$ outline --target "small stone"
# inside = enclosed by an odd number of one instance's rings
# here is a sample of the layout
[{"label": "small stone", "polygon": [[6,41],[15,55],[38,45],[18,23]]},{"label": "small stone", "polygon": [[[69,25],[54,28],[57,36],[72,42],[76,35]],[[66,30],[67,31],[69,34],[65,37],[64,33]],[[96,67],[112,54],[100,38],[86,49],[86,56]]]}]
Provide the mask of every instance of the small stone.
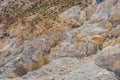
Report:
[{"label": "small stone", "polygon": [[100,45],[101,44],[102,44],[105,38],[105,37],[98,35],[96,35],[92,37],[92,42]]}]

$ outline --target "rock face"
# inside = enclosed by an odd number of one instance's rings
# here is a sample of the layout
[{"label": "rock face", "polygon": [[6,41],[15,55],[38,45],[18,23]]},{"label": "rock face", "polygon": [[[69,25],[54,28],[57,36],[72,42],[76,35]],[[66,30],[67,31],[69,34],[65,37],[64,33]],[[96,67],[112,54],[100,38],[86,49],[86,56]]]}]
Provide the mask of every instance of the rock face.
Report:
[{"label": "rock face", "polygon": [[[120,0],[103,0],[97,3],[96,0],[58,0],[42,0],[44,1],[39,0],[35,1],[36,0],[26,0],[28,1],[21,0],[19,3],[19,0],[12,0],[12,2],[8,0],[0,1],[0,59],[0,79],[9,80],[9,79],[18,80],[120,80],[120,59],[119,55],[120,51],[120,13],[119,15],[120,9]],[[17,8],[14,8],[16,4]]]},{"label": "rock face", "polygon": [[[52,42],[49,38],[50,43],[47,41],[47,44],[45,45],[41,47],[43,48],[39,47],[38,46],[43,44],[41,44],[41,43],[45,44],[44,43],[40,41],[44,41],[40,38],[33,40],[28,42],[27,44],[22,46],[19,48],[13,53],[9,56],[8,55],[7,59],[3,60],[5,58],[1,59],[4,61],[1,61],[1,66],[3,66],[1,70],[3,70],[3,72],[1,71],[2,73],[0,74],[7,75],[5,76],[9,75],[10,72],[14,72],[18,75],[16,76],[21,76],[26,74],[27,72],[28,71],[35,70],[44,65],[50,62],[49,56],[46,54],[49,54],[49,50],[44,50],[49,48],[46,48],[49,47],[52,43]],[[40,50],[41,52],[38,51]],[[45,37],[44,40],[45,41]],[[36,45],[37,45],[38,45],[37,47]],[[47,45],[47,47],[45,46]],[[46,39],[47,40],[47,37]]]},{"label": "rock face", "polygon": [[[30,72],[26,75],[22,77],[25,79],[28,79],[30,77],[32,78],[29,80],[36,79],[40,79],[40,80],[44,79],[46,80],[46,79],[50,80],[52,79],[59,80],[63,79],[64,80],[97,80],[95,79],[100,80],[116,80],[116,79],[112,77],[115,75],[110,72],[106,70],[102,69],[98,67],[94,64],[94,56],[90,56],[90,58],[86,58],[82,60],[76,59],[78,58],[72,58],[68,57],[54,60],[48,65],[45,66],[40,70],[35,71],[35,74],[34,72]],[[38,74],[37,75],[37,76],[34,75]]]},{"label": "rock face", "polygon": [[[108,47],[104,49],[98,53],[96,59],[95,60],[97,65],[101,67],[109,70],[116,73],[116,74],[120,74],[119,69],[120,71],[119,67],[120,69],[120,64],[119,60],[120,62],[119,58],[120,59],[119,57],[120,53],[119,55],[120,51],[120,45],[118,44],[114,46]],[[118,77],[120,76],[118,75],[117,75]]]},{"label": "rock face", "polygon": [[95,10],[95,7],[92,5],[88,7],[83,10],[80,10],[82,9],[78,6],[75,6],[67,10],[61,14],[60,13],[59,17],[61,21],[62,22],[68,25],[68,26],[72,26],[73,28],[77,28],[76,27],[81,25],[86,21],[89,19],[90,19],[90,17],[94,14]]}]

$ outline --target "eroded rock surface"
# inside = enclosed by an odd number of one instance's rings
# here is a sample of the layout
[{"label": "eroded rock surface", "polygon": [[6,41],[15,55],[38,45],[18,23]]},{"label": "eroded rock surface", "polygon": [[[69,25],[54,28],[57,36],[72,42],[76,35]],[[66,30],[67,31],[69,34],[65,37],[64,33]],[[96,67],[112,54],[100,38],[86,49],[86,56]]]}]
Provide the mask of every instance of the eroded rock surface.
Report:
[{"label": "eroded rock surface", "polygon": [[25,79],[28,79],[31,75],[31,80],[34,79],[40,79],[40,80],[44,79],[46,80],[46,79],[50,80],[52,79],[59,80],[63,79],[64,80],[97,80],[95,79],[100,80],[107,80],[105,79],[110,80],[114,80],[112,79],[116,80],[117,79],[113,77],[116,76],[110,72],[106,70],[102,69],[95,65],[94,60],[94,56],[90,56],[89,58],[85,58],[82,60],[80,60],[76,58],[69,58],[69,57],[53,60],[50,64],[45,66],[38,70],[34,72],[29,72],[28,75],[22,77]]},{"label": "eroded rock surface", "polygon": [[[120,59],[119,61],[120,58],[119,57],[120,53],[119,55],[120,51],[120,45],[118,44],[117,44],[114,46],[108,47],[104,49],[98,53],[96,59],[95,60],[97,65],[103,68],[111,71],[117,73],[115,74],[119,74],[120,73],[119,70],[120,70],[119,67],[120,65],[119,63]],[[120,76],[118,75],[117,75],[118,77]]]},{"label": "eroded rock surface", "polygon": [[[24,1],[13,0],[9,2],[9,0],[0,1],[0,14],[1,12],[0,19],[0,79],[9,80],[9,79],[22,80],[119,80],[120,72],[120,59],[119,55],[120,51],[120,13],[119,15],[120,9],[120,0],[106,0],[100,3],[96,3],[96,0],[67,0],[66,1],[60,0],[48,0],[42,1],[38,0],[36,1],[32,0]],[[14,8],[16,4],[17,8]]]}]

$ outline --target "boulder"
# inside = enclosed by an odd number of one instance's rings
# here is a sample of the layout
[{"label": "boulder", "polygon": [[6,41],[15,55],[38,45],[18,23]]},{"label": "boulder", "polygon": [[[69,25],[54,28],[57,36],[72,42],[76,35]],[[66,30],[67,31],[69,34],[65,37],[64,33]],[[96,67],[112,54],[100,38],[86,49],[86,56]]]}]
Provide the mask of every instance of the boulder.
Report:
[{"label": "boulder", "polygon": [[110,13],[111,13],[115,11],[115,9],[112,9],[116,4],[118,0],[108,0],[110,1],[107,0],[97,6],[95,14],[91,17],[91,20],[94,22],[107,21],[109,18]]},{"label": "boulder", "polygon": [[89,20],[92,15],[93,15],[95,11],[95,7],[91,5],[91,6],[84,8],[86,9],[80,10],[82,9],[78,6],[75,6],[67,10],[61,14],[59,15],[59,19],[63,24],[71,26],[74,28],[75,28],[80,25],[82,25],[85,21]]},{"label": "boulder", "polygon": [[60,21],[64,23],[69,25],[74,26],[80,25],[79,20],[78,18],[81,12],[81,10],[79,6],[75,6],[67,10],[61,14],[59,15]]},{"label": "boulder", "polygon": [[[110,15],[109,21],[110,20],[112,22],[114,22],[117,21],[115,22],[120,21],[120,13],[119,15],[120,9],[120,5],[117,5],[117,6],[114,10]],[[120,3],[119,2],[119,4],[120,4]]]},{"label": "boulder", "polygon": [[62,42],[61,44],[56,46],[56,47],[51,50],[50,55],[52,59],[55,59],[65,57],[72,57],[81,58],[79,59],[86,57],[90,55],[95,54],[95,53],[97,49],[97,45],[91,43],[87,43],[86,41],[86,43],[82,42],[78,45],[73,44],[66,42]]},{"label": "boulder", "polygon": [[109,32],[111,33],[113,37],[120,37],[120,25],[118,25]]},{"label": "boulder", "polygon": [[50,49],[52,45],[53,47],[54,41],[51,37],[47,36],[43,35],[45,36],[38,37],[37,39],[34,39],[25,43],[19,47],[17,48],[16,49],[12,54],[6,57],[2,57],[2,60],[0,62],[2,68],[0,68],[1,73],[2,72],[0,76],[0,78],[4,78],[8,76],[9,76],[10,73],[15,73],[17,77],[18,76],[22,76],[26,74],[27,74],[28,71],[33,71],[45,65],[46,63],[47,65],[50,61],[50,58],[48,54],[50,53]]},{"label": "boulder", "polygon": [[99,66],[110,71],[114,72],[118,74],[120,73],[120,44],[116,44],[115,46],[112,46],[105,48],[99,52],[97,54],[95,59],[95,63]]}]

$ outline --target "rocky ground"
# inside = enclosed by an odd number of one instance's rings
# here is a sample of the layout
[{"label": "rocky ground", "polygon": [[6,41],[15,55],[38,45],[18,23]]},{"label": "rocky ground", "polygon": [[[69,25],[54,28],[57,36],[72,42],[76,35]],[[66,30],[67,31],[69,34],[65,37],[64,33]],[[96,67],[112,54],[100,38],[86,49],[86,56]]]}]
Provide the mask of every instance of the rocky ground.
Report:
[{"label": "rocky ground", "polygon": [[1,0],[0,3],[0,80],[119,80],[120,78],[120,16],[119,11],[120,13],[120,0],[106,0],[100,3],[97,3],[96,0],[56,0]]}]

